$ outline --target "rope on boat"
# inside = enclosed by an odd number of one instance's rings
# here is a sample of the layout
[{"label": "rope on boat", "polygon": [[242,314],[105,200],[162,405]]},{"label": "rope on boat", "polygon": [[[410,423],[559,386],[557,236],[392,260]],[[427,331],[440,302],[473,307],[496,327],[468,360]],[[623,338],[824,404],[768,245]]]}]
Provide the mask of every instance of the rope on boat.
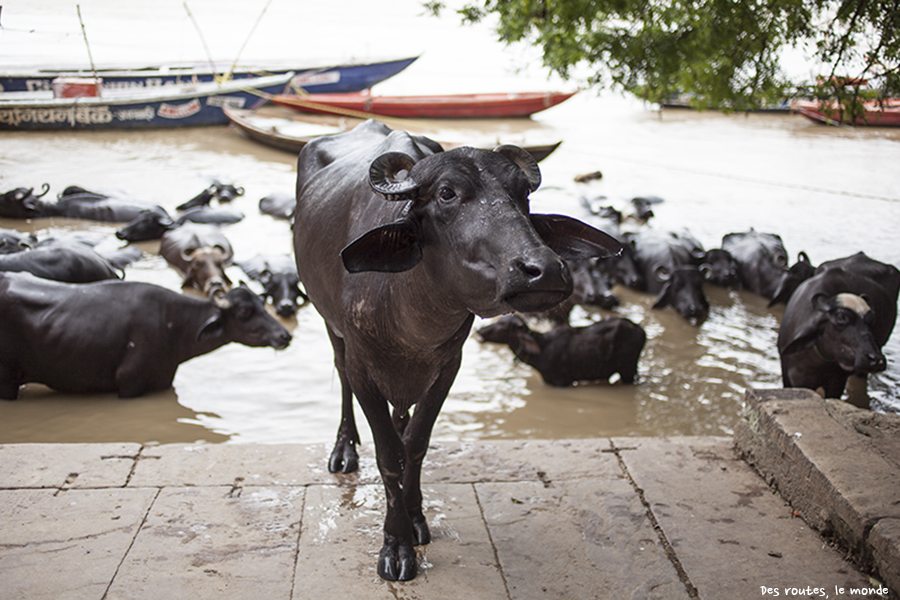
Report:
[{"label": "rope on boat", "polygon": [[100,81],[92,55],[80,9],[80,4],[77,4],[76,7],[79,20],[89,59],[94,77],[98,97],[102,95]]},{"label": "rope on boat", "polygon": [[239,59],[245,48],[252,36],[272,1],[273,0],[269,0],[257,18],[251,30],[237,54],[228,73],[228,78],[230,79],[237,65]]},{"label": "rope on boat", "polygon": [[[216,76],[216,70],[212,55],[200,28],[191,11],[190,10],[186,1],[184,1],[183,5],[188,16],[192,22],[197,32],[206,53],[214,79],[220,82],[228,80],[224,76],[220,78]],[[230,80],[230,73],[229,78]]]}]

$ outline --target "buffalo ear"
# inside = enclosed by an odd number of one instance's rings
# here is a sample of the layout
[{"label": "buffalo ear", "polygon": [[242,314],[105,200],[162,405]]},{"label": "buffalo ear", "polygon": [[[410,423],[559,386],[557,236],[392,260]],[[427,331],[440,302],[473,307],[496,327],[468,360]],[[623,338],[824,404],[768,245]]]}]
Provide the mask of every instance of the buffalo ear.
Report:
[{"label": "buffalo ear", "polygon": [[566,260],[599,257],[603,258],[620,255],[622,251],[622,245],[613,237],[576,219],[562,215],[532,214],[530,218],[535,230],[548,246],[562,258]]},{"label": "buffalo ear", "polygon": [[204,323],[198,332],[196,338],[197,342],[203,342],[211,338],[219,336],[224,332],[224,318],[221,312],[218,312]]},{"label": "buffalo ear", "polygon": [[348,272],[353,273],[371,271],[397,273],[409,270],[416,266],[422,258],[422,245],[418,233],[418,229],[412,221],[406,219],[373,229],[355,240],[341,251],[341,257],[344,265]]},{"label": "buffalo ear", "polygon": [[834,304],[831,297],[823,293],[818,293],[813,296],[811,301],[814,307],[817,311],[825,313],[834,308]]}]

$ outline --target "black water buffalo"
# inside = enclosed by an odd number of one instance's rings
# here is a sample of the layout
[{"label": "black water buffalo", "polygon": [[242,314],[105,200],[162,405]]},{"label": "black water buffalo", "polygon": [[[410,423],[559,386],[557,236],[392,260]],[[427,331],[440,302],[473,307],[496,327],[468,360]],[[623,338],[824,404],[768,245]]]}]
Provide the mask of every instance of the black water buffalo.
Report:
[{"label": "black water buffalo", "polygon": [[261,213],[280,219],[291,221],[296,205],[296,197],[294,193],[287,193],[275,192],[260,199],[259,204],[259,209]]},{"label": "black water buffalo", "polygon": [[609,310],[619,305],[619,299],[612,290],[615,283],[612,277],[599,265],[609,259],[590,258],[567,261],[573,282],[573,291],[569,298],[547,311],[538,315],[560,324],[568,324],[571,310],[576,306],[593,306]]},{"label": "black water buffalo", "polygon": [[581,382],[596,381],[607,381],[617,372],[620,376],[620,381],[625,384],[633,384],[637,375],[639,358],[646,341],[646,333],[640,326],[624,318],[610,317],[583,327],[559,325],[544,334],[531,330],[523,319],[516,315],[509,315],[477,330],[479,337],[484,341],[507,344],[519,360],[535,368],[548,386],[565,387]]},{"label": "black water buffalo", "polygon": [[89,191],[78,186],[69,186],[59,195],[56,202],[45,202],[40,199],[50,187],[45,184],[43,193],[35,195],[32,190],[19,188],[0,196],[0,217],[13,218],[32,218],[61,217],[108,222],[127,222],[133,220],[141,211],[149,209],[153,206],[126,198],[112,196],[102,193]]},{"label": "black water buffalo", "polygon": [[175,208],[179,211],[187,211],[195,208],[208,206],[213,199],[218,199],[220,203],[230,202],[245,192],[243,187],[223,183],[214,179],[211,185],[189,200]]},{"label": "black water buffalo", "polygon": [[783,384],[788,387],[822,388],[826,397],[838,398],[842,395],[849,375],[864,376],[886,369],[886,359],[880,350],[889,338],[896,321],[900,272],[895,267],[873,260],[862,253],[820,265],[815,275],[800,284],[787,303],[778,336],[778,348],[781,359]]},{"label": "black water buffalo", "polygon": [[705,255],[705,251],[693,237],[686,233],[662,231],[653,229],[642,229],[626,235],[627,243],[633,247],[636,262],[644,275],[645,285],[642,290],[658,296],[653,308],[663,308],[669,305],[690,322],[696,324],[706,320],[709,310],[709,304],[703,289],[704,279],[698,265]]},{"label": "black water buffalo", "polygon": [[228,239],[216,225],[186,223],[178,227],[167,231],[160,238],[160,255],[183,276],[183,288],[193,287],[208,295],[215,289],[229,289],[231,282],[224,270],[233,262],[233,249]]},{"label": "black water buffalo", "polygon": [[487,317],[515,311],[546,311],[572,294],[572,281],[564,260],[606,254],[620,246],[610,237],[570,217],[530,214],[528,196],[540,183],[540,169],[531,154],[509,145],[490,151],[463,147],[444,152],[436,142],[368,121],[348,133],[320,138],[303,147],[298,160],[297,201],[293,231],[298,273],[311,300],[326,324],[342,389],[342,420],[328,469],[350,471],[357,467],[357,436],[351,401],[355,395],[370,425],[387,500],[384,540],[377,564],[378,575],[387,580],[410,580],[417,572],[415,545],[428,543],[431,536],[421,507],[420,472],[434,422],[459,368],[462,349],[476,314]]},{"label": "black water buffalo", "polygon": [[804,251],[798,252],[798,260],[788,268],[775,291],[769,303],[769,307],[779,304],[786,304],[801,283],[815,274],[816,268],[811,262],[808,256]]},{"label": "black water buffalo", "polygon": [[70,283],[82,283],[121,278],[117,268],[110,260],[97,252],[88,244],[73,240],[52,240],[39,243],[32,249],[10,254],[0,255],[0,272],[27,272],[41,278]]},{"label": "black water buffalo", "polygon": [[643,271],[637,261],[634,247],[628,243],[622,245],[622,250],[618,255],[603,259],[597,263],[597,268],[605,273],[615,282],[636,290],[646,290],[646,280]]},{"label": "black water buffalo", "polygon": [[277,314],[283,317],[290,317],[297,313],[299,299],[305,304],[309,299],[300,287],[300,281],[294,258],[289,254],[265,256],[258,255],[248,260],[235,262],[250,278],[262,284],[264,290],[262,294],[263,299],[270,298]]},{"label": "black water buffalo", "polygon": [[723,235],[722,248],[728,251],[737,261],[741,285],[745,289],[772,301],[776,296],[780,286],[788,271],[788,255],[780,236],[772,233],[759,232],[754,229],[748,231],[731,233]]},{"label": "black water buffalo", "polygon": [[76,285],[54,282],[19,273],[0,273],[0,399],[16,400],[21,385],[31,382],[42,383],[55,390],[73,393],[116,393],[123,399],[170,388],[179,364],[232,342],[258,347],[286,348],[292,336],[265,310],[261,300],[246,287],[240,287],[209,299],[200,299],[177,293],[157,285],[139,282],[111,281]]},{"label": "black water buffalo", "polygon": [[206,224],[224,225],[236,223],[244,218],[243,214],[235,211],[208,207],[199,207],[188,210],[176,219],[172,218],[164,208],[156,206],[141,213],[126,225],[116,231],[116,237],[129,242],[136,242],[160,239],[165,232],[180,226],[187,222]]},{"label": "black water buffalo", "polygon": [[704,278],[704,280],[712,284],[724,287],[732,287],[739,286],[741,282],[739,271],[739,265],[735,258],[727,250],[720,248],[708,249],[700,260],[699,268]]},{"label": "black water buffalo", "polygon": [[27,234],[11,229],[0,228],[0,254],[10,254],[33,248],[37,243],[37,239],[35,235],[31,233]]}]

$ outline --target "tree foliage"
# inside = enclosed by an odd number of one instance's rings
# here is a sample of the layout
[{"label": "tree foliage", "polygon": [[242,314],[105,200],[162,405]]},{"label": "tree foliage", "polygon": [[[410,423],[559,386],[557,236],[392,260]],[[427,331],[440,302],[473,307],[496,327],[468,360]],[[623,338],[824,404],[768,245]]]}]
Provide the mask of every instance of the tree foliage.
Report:
[{"label": "tree foliage", "polygon": [[[661,102],[680,94],[689,96],[696,107],[747,110],[776,104],[801,94],[846,102],[869,95],[900,97],[900,0],[462,0],[468,3],[456,9],[464,22],[479,22],[495,16],[497,38],[507,43],[524,42],[541,48],[544,65],[567,80],[586,67],[589,74],[586,83],[591,86],[621,88],[649,101]],[[822,69],[816,78],[805,81],[789,77],[781,64],[785,48],[808,49]],[[438,16],[446,7],[441,0],[434,0],[424,5]]]}]

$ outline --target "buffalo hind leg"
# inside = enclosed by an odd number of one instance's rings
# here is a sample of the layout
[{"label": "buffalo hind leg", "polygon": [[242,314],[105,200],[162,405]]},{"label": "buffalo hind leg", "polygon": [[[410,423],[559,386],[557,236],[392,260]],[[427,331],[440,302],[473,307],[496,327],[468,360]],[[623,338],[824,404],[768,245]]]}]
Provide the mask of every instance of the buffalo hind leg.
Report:
[{"label": "buffalo hind leg", "polygon": [[360,442],[353,412],[353,394],[342,376],[342,409],[341,422],[339,427],[335,444],[329,459],[328,469],[333,473],[341,472],[346,474],[358,471],[359,461],[357,447]]},{"label": "buffalo hind leg", "polygon": [[333,473],[342,472],[346,474],[357,471],[359,463],[357,448],[360,442],[353,410],[353,392],[346,374],[344,358],[344,344],[342,339],[334,335],[329,328],[328,332],[334,350],[335,364],[341,384],[342,402],[341,419],[334,448],[330,456],[328,465],[329,471]]}]

